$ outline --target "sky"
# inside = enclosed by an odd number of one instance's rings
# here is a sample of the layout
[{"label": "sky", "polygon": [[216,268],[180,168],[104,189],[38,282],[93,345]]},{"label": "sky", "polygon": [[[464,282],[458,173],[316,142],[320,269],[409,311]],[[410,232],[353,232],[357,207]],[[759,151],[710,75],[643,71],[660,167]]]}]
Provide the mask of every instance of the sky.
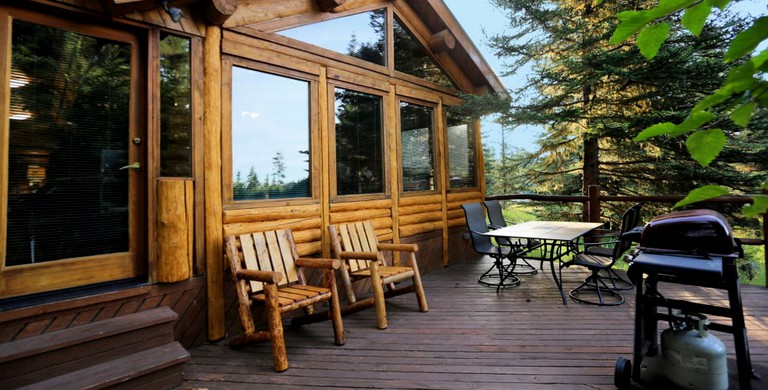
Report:
[{"label": "sky", "polygon": [[[504,13],[498,10],[487,0],[443,0],[470,38],[492,68],[500,75],[504,70],[503,61],[495,57],[487,43],[486,35],[493,35],[507,31],[508,20]],[[541,134],[543,130],[532,127],[507,130],[506,141],[514,146],[530,151],[536,151],[536,141]],[[482,132],[484,139],[484,144],[491,146],[498,155],[500,150],[501,138],[501,126],[493,122],[492,118],[486,118],[482,123]],[[766,0],[745,0],[735,5],[737,10],[754,17],[766,14]],[[514,76],[502,77],[501,79],[507,89],[519,87],[525,80],[526,74],[518,74]]]}]

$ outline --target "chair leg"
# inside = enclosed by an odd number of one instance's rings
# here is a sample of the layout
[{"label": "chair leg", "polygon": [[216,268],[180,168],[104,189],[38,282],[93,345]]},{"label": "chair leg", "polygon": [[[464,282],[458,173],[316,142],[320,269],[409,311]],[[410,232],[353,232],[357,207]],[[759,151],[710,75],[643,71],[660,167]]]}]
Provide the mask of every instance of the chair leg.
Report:
[{"label": "chair leg", "polygon": [[278,302],[278,295],[276,285],[271,283],[264,283],[264,289],[266,300],[266,306],[268,326],[270,335],[274,364],[274,371],[281,372],[287,370],[289,367],[284,339],[284,335],[282,323],[281,313]]},{"label": "chair leg", "polygon": [[415,254],[411,252],[409,255],[410,264],[413,269],[414,273],[412,280],[417,298],[419,309],[422,312],[428,312],[428,306],[421,279],[420,274],[415,256]]},{"label": "chair leg", "polygon": [[609,279],[611,284],[610,288],[615,291],[619,291],[630,290],[634,288],[634,284],[629,280],[622,277],[611,268],[605,269],[605,274],[598,274],[601,278],[605,279],[605,278]]},{"label": "chair leg", "polygon": [[327,272],[327,277],[330,281],[331,298],[330,302],[331,308],[331,318],[334,334],[335,344],[339,346],[345,344],[345,338],[341,313],[336,280],[333,274],[333,270],[326,270],[323,272]]},{"label": "chair leg", "polygon": [[370,266],[371,276],[371,281],[373,293],[374,303],[377,319],[377,327],[382,330],[387,328],[388,326],[386,315],[385,299],[382,282],[378,270],[378,265],[376,261],[372,261]]},{"label": "chair leg", "polygon": [[[571,299],[580,303],[602,306],[617,306],[624,303],[624,297],[614,291],[608,287],[598,274],[599,270],[594,269],[589,277],[580,285],[569,292]],[[598,299],[596,301],[585,299],[580,296],[584,293],[595,293]],[[607,301],[603,298],[612,297],[615,301]]]}]

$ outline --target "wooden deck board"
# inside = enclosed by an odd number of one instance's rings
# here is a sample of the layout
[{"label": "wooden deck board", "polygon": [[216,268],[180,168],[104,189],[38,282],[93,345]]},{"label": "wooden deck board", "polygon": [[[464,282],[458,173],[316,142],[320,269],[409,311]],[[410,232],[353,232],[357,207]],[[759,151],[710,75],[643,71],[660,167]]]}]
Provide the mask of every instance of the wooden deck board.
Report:
[{"label": "wooden deck board", "polygon": [[[422,276],[430,307],[427,313],[419,313],[415,297],[408,295],[387,299],[389,329],[377,331],[375,313],[372,309],[344,317],[346,345],[338,347],[333,344],[333,333],[329,323],[319,323],[297,328],[286,327],[286,340],[291,368],[282,374],[273,372],[270,345],[263,344],[232,351],[225,341],[192,349],[192,362],[185,364],[183,389],[234,389],[245,388],[274,389],[313,387],[331,388],[544,389],[613,389],[614,363],[620,355],[631,359],[634,309],[634,291],[623,291],[628,303],[617,307],[598,307],[570,302],[567,306],[563,305],[548,268],[533,276],[521,276],[522,285],[496,293],[495,289],[477,284],[476,279],[490,264],[489,258],[475,263],[464,263]],[[742,290],[752,361],[758,372],[768,365],[768,289],[744,285]],[[581,270],[565,269],[563,273],[565,291],[578,285],[587,274]],[[723,299],[723,295],[713,290],[689,289],[672,295],[694,295],[711,302]],[[725,342],[731,366],[735,358],[731,334],[712,332]]]}]

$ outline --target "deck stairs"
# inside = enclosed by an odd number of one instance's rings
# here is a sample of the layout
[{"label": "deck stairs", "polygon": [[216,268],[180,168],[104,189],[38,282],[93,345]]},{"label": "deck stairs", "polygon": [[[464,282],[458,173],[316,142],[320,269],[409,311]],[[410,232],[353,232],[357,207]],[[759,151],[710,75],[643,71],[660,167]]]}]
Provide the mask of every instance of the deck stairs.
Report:
[{"label": "deck stairs", "polygon": [[190,355],[174,338],[174,323],[178,315],[167,307],[161,307],[26,338],[0,344],[0,389],[101,389],[106,388],[123,389],[168,389],[180,385],[183,380],[183,364],[190,359]]}]

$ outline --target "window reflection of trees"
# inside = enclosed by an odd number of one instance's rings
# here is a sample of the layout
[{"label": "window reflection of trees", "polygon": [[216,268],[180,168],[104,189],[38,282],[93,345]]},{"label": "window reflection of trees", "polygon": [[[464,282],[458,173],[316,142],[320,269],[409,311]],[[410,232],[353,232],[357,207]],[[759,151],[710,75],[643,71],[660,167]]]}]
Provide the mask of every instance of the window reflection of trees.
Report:
[{"label": "window reflection of trees", "polygon": [[337,194],[341,195],[354,194],[379,193],[384,192],[383,169],[382,112],[382,97],[338,88],[335,90],[336,108],[336,158]]},{"label": "window reflection of trees", "polygon": [[476,186],[476,154],[474,128],[471,122],[471,118],[458,112],[452,107],[448,107],[447,123],[448,159],[449,166],[450,188],[464,188]]},{"label": "window reflection of trees", "polygon": [[131,45],[16,20],[12,24],[12,73],[25,77],[25,83],[11,90],[11,99],[25,115],[10,120],[8,206],[7,210],[6,265],[12,265],[126,251],[128,247],[128,174],[117,170],[127,162],[131,70],[130,65]]},{"label": "window reflection of trees", "polygon": [[434,153],[433,112],[432,108],[406,102],[401,102],[400,106],[401,122],[401,150],[403,185],[403,191],[435,190],[434,178]]},{"label": "window reflection of trees", "polygon": [[161,176],[182,177],[191,177],[191,98],[190,39],[163,33],[160,39],[160,119],[161,123],[160,144],[161,151],[160,172]]}]

